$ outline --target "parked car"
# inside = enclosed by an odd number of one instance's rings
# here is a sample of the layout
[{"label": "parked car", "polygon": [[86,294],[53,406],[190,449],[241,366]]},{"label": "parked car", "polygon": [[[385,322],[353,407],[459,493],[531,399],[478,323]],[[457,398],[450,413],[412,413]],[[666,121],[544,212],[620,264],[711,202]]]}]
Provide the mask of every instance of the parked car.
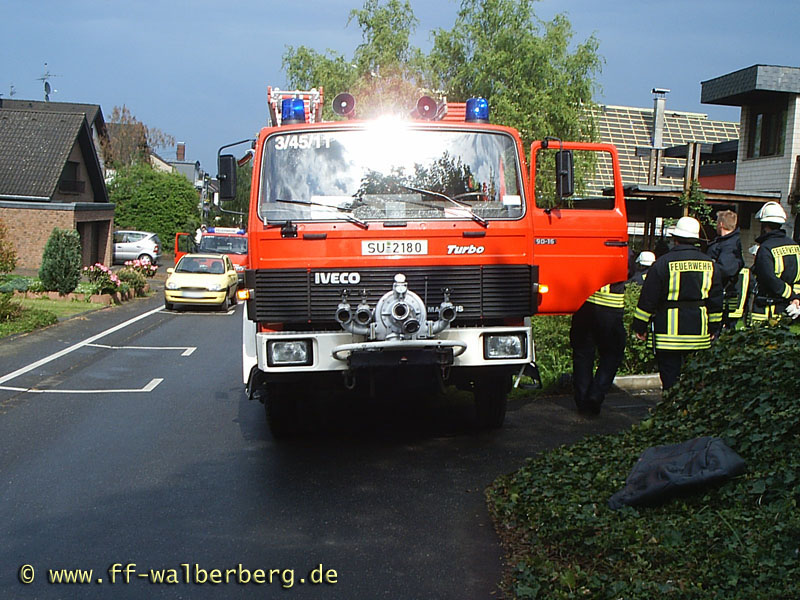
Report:
[{"label": "parked car", "polygon": [[114,231],[113,238],[113,263],[122,263],[128,260],[138,259],[142,261],[157,264],[162,254],[162,247],[161,242],[157,234],[150,232],[127,230]]},{"label": "parked car", "polygon": [[236,293],[238,285],[237,273],[229,257],[216,254],[186,254],[178,262],[175,267],[167,269],[168,277],[165,284],[165,308],[171,310],[177,305],[219,305],[221,310],[226,311],[236,302]]}]

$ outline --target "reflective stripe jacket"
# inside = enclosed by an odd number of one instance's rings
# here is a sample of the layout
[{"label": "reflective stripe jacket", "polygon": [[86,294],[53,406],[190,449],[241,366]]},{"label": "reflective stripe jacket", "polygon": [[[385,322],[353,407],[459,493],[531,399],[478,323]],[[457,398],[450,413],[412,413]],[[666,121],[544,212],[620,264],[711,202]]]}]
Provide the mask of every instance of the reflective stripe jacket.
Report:
[{"label": "reflective stripe jacket", "polygon": [[642,334],[647,333],[651,320],[653,327],[653,342],[656,350],[677,350],[682,351],[710,348],[711,335],[721,328],[723,301],[723,293],[720,274],[713,260],[691,244],[678,244],[658,259],[650,269],[644,282],[632,324],[633,331]]},{"label": "reflective stripe jacket", "polygon": [[758,238],[759,248],[752,268],[755,281],[755,296],[751,315],[752,321],[763,321],[776,316],[785,308],[792,299],[800,297],[800,246],[787,236],[782,229],[769,231]]},{"label": "reflective stripe jacket", "polygon": [[606,307],[620,309],[621,311],[624,307],[624,302],[625,282],[615,282],[617,283],[607,284],[591,295],[587,300],[587,302]]}]

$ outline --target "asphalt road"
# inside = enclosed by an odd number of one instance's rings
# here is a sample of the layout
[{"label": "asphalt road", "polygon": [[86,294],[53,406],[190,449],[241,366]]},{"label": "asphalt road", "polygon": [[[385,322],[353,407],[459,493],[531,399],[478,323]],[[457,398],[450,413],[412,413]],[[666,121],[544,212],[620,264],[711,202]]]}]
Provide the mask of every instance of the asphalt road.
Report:
[{"label": "asphalt road", "polygon": [[[284,443],[271,440],[261,406],[244,398],[240,370],[241,306],[227,315],[207,311],[176,314],[159,311],[160,295],[64,322],[44,331],[0,342],[0,598],[228,598],[252,595],[293,598],[496,598],[502,572],[502,552],[485,507],[483,489],[500,474],[518,469],[532,454],[591,435],[621,430],[642,417],[657,397],[612,393],[600,418],[579,418],[567,396],[515,398],[502,431],[475,432],[471,402],[462,395],[446,396],[432,406],[317,407],[307,435]],[[89,584],[48,583],[48,570],[92,570]],[[156,584],[143,577],[152,569],[179,583]],[[106,334],[116,325],[149,312],[138,321]]]}]

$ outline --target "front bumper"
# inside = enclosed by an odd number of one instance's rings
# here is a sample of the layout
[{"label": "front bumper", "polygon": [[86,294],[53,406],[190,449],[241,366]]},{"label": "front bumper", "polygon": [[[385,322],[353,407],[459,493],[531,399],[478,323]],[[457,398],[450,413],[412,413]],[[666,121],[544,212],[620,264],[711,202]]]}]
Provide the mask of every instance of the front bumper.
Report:
[{"label": "front bumper", "polygon": [[[452,367],[492,367],[528,364],[533,360],[533,349],[530,329],[524,326],[510,327],[505,326],[485,328],[450,328],[441,333],[435,339],[385,342],[370,342],[347,332],[262,332],[255,335],[257,365],[259,370],[270,373],[345,371],[351,369],[349,356],[355,352],[358,357],[352,366],[365,366],[364,353],[387,351],[394,353],[401,352],[408,356],[410,365],[417,362],[416,355],[444,348],[452,349]],[[308,365],[273,365],[269,359],[268,346],[271,341],[307,340],[311,347],[311,357]],[[486,358],[484,338],[491,335],[524,335],[523,356],[516,358]]]},{"label": "front bumper", "polygon": [[219,292],[193,290],[189,291],[179,290],[165,290],[165,301],[169,303],[178,304],[213,305],[218,305],[222,304],[227,294],[227,290],[217,291]]}]

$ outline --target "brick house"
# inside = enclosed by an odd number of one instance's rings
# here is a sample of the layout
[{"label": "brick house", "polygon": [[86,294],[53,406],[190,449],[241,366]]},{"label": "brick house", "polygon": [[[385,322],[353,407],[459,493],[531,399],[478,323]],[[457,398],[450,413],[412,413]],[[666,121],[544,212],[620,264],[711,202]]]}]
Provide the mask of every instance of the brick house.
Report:
[{"label": "brick house", "polygon": [[76,230],[80,233],[84,266],[99,262],[110,265],[112,259],[111,235],[114,219],[114,205],[109,202],[93,129],[96,121],[90,126],[84,111],[39,110],[33,102],[31,107],[9,108],[7,100],[0,107],[0,217],[6,224],[18,255],[18,268],[36,269],[40,266],[43,249],[54,227]]}]

